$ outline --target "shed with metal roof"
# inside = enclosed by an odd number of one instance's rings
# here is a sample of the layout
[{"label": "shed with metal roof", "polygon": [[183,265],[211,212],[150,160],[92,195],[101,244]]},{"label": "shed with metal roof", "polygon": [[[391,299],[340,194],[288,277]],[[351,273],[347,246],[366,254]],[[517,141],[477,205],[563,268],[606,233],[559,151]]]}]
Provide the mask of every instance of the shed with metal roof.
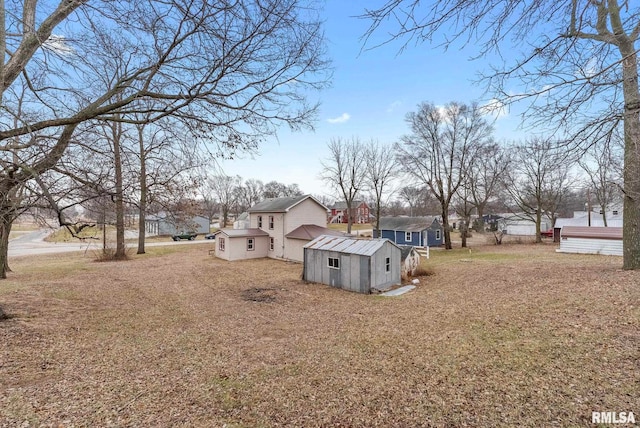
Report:
[{"label": "shed with metal roof", "polygon": [[597,254],[623,256],[623,238],[622,227],[596,227],[574,226],[565,226],[561,228],[560,241],[560,248],[556,251],[568,253]]},{"label": "shed with metal roof", "polygon": [[388,239],[362,239],[322,235],[304,246],[304,264],[303,277],[305,281],[321,283],[348,290],[368,294],[375,290],[385,290],[401,282],[401,249]]}]

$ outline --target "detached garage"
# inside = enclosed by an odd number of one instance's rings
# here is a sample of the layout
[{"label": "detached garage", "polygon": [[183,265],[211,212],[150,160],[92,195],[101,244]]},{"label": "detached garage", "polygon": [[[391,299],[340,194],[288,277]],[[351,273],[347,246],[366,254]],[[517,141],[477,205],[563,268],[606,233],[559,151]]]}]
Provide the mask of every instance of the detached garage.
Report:
[{"label": "detached garage", "polygon": [[360,239],[322,235],[304,246],[304,264],[303,277],[305,281],[321,283],[351,291],[369,294],[372,289],[379,290],[385,290],[401,282],[401,251],[399,247],[387,239]]},{"label": "detached garage", "polygon": [[592,227],[570,226],[565,226],[561,229],[560,238],[560,248],[556,251],[568,253],[597,254],[623,256],[623,238],[622,227]]}]

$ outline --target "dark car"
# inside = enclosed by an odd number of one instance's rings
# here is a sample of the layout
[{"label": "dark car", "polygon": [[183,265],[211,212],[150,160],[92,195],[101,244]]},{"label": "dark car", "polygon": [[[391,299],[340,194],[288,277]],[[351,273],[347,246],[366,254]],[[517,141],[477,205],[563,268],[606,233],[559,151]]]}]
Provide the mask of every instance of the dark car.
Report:
[{"label": "dark car", "polygon": [[206,239],[211,240],[215,239],[215,234],[213,233],[209,233],[204,236],[205,238]]},{"label": "dark car", "polygon": [[197,236],[198,235],[194,232],[183,232],[181,233],[172,235],[172,240],[177,241],[184,239],[190,240],[194,240]]}]

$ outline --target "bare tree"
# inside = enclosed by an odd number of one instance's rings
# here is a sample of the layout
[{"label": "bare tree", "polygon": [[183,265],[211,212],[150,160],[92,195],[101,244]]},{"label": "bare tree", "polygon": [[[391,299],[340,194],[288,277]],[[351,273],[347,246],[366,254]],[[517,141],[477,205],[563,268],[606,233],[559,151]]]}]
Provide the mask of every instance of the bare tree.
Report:
[{"label": "bare tree", "polygon": [[473,207],[476,209],[478,218],[479,232],[484,233],[484,224],[483,220],[485,209],[491,199],[496,198],[505,174],[511,166],[511,157],[504,147],[494,142],[490,142],[487,144],[478,146],[473,154],[467,173],[466,187]]},{"label": "bare tree", "polygon": [[640,269],[640,89],[638,79],[638,51],[636,45],[640,36],[640,6],[634,2],[613,0],[602,1],[552,0],[495,3],[478,0],[467,1],[447,0],[423,3],[419,0],[386,0],[380,8],[365,11],[364,17],[372,21],[365,40],[388,22],[392,25],[387,41],[403,39],[405,48],[411,42],[428,42],[443,34],[445,48],[456,41],[480,46],[480,54],[498,53],[501,58],[513,57],[500,55],[502,49],[509,50],[518,45],[522,54],[512,62],[494,65],[484,78],[500,105],[526,100],[529,104],[527,117],[530,123],[547,129],[554,124],[556,131],[569,136],[570,146],[589,145],[598,140],[604,140],[623,123],[624,148],[624,186],[623,269]]},{"label": "bare tree", "polygon": [[220,211],[220,227],[225,228],[228,222],[229,214],[236,203],[237,191],[236,191],[241,181],[240,176],[233,176],[219,175],[217,176],[211,177],[206,180],[206,189],[205,194],[210,194],[217,200]]},{"label": "bare tree", "polygon": [[541,233],[541,225],[543,216],[547,216],[554,223],[559,207],[571,189],[570,165],[573,160],[566,157],[566,152],[558,148],[557,144],[549,139],[533,138],[524,144],[514,147],[514,160],[513,167],[505,177],[504,183],[513,203],[523,217],[536,223],[536,242],[542,242]]},{"label": "bare tree", "polygon": [[390,148],[380,145],[378,141],[372,140],[366,145],[364,154],[365,158],[366,178],[366,182],[372,193],[375,213],[375,226],[376,236],[381,236],[379,227],[382,208],[383,198],[391,189],[391,184],[397,175],[397,171],[394,158],[390,153]]},{"label": "bare tree", "polygon": [[[0,63],[0,97],[3,109],[0,134],[0,197],[6,199],[29,181],[53,168],[75,142],[79,124],[94,119],[111,120],[142,112],[149,113],[148,122],[172,115],[189,122],[194,143],[218,142],[217,147],[253,148],[284,124],[295,130],[313,125],[318,105],[306,103],[309,91],[324,87],[328,77],[322,29],[317,11],[304,0],[238,0],[231,5],[226,2],[184,2],[180,0],[165,2],[128,3],[69,1],[65,0],[56,5],[34,2],[13,3],[0,9],[3,25],[0,41],[3,57]],[[12,220],[12,210],[4,203],[0,209],[2,240]],[[4,265],[6,254],[4,242],[0,247],[0,264]],[[114,76],[104,87],[105,70],[107,76]]]},{"label": "bare tree", "polygon": [[361,155],[365,149],[364,145],[356,136],[349,140],[343,140],[340,138],[331,139],[328,144],[330,155],[328,159],[322,162],[323,170],[321,174],[321,179],[341,194],[346,204],[348,214],[347,233],[351,233],[352,224],[353,220],[352,215],[353,203],[355,199],[363,189],[365,183],[366,173],[366,162],[365,157]]},{"label": "bare tree", "polygon": [[407,114],[407,121],[411,128],[411,134],[402,137],[402,144],[397,145],[398,158],[407,168],[408,173],[431,191],[440,204],[446,250],[452,248],[448,217],[452,200],[465,179],[474,146],[484,142],[491,136],[492,128],[484,118],[478,104],[466,105],[452,102],[441,108],[429,103],[423,103],[418,106],[418,111]]},{"label": "bare tree", "polygon": [[622,176],[622,161],[621,150],[618,150],[614,142],[604,142],[599,144],[595,144],[588,150],[586,155],[579,163],[581,167],[587,175],[589,183],[589,188],[593,190],[595,198],[601,209],[604,227],[607,227],[607,211],[613,203],[621,198]]}]

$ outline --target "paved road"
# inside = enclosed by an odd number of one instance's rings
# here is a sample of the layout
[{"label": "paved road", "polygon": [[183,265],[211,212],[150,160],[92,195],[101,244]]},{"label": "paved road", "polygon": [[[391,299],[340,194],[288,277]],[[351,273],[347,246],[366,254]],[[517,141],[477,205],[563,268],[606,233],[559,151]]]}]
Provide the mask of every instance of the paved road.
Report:
[{"label": "paved road", "polygon": [[[91,240],[71,242],[45,242],[44,238],[51,233],[51,229],[41,229],[41,230],[30,232],[10,240],[8,252],[8,257],[48,254],[77,251],[98,251],[102,249],[102,242],[95,240]],[[170,245],[187,245],[201,243],[206,243],[202,238],[192,241],[180,241],[174,242],[167,236],[167,242],[153,242],[144,244],[148,247]],[[137,243],[127,245],[133,247],[137,247]],[[211,244],[213,249],[213,241],[205,241]]]}]

